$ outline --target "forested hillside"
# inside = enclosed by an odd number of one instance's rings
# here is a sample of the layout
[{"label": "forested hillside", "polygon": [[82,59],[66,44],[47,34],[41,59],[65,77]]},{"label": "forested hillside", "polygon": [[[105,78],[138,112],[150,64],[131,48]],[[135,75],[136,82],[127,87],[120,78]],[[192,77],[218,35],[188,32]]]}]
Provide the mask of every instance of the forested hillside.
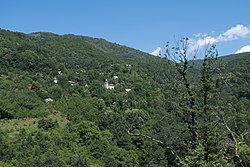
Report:
[{"label": "forested hillside", "polygon": [[[204,60],[196,61],[183,61],[175,62],[165,58],[156,57],[128,47],[108,42],[102,39],[71,35],[58,35],[50,33],[39,32],[30,34],[0,30],[0,166],[108,166],[250,166],[250,137],[248,133],[250,126],[250,53],[213,58],[213,49]],[[190,119],[196,122],[190,124]]]}]

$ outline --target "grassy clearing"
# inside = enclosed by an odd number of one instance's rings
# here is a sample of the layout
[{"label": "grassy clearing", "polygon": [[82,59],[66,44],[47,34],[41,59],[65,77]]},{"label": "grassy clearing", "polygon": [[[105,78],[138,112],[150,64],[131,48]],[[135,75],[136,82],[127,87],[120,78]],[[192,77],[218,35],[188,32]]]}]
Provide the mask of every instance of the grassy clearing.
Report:
[{"label": "grassy clearing", "polygon": [[[42,118],[20,118],[22,119],[0,120],[0,129],[4,130],[8,130],[13,132],[22,129],[26,129],[31,131],[36,130],[38,129],[37,124],[38,126],[38,121]],[[57,120],[60,128],[64,128],[68,122],[65,115],[62,114],[58,111],[54,111],[46,118],[50,118],[53,120]]]}]

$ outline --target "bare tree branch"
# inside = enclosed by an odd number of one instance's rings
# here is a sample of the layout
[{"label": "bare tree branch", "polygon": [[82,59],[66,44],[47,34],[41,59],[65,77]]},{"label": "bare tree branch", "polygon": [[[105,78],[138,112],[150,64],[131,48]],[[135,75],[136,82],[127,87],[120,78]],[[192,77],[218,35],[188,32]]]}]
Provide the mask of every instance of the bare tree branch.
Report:
[{"label": "bare tree branch", "polygon": [[244,167],[244,165],[241,159],[238,150],[239,152],[239,148],[238,148],[240,141],[239,143],[234,133],[230,128],[227,123],[227,122],[222,114],[220,118],[217,114],[217,118],[221,120],[223,124],[224,125],[231,136],[233,140],[235,149],[234,152],[234,156],[230,159],[233,159],[237,161],[238,161],[239,165],[242,167]]}]

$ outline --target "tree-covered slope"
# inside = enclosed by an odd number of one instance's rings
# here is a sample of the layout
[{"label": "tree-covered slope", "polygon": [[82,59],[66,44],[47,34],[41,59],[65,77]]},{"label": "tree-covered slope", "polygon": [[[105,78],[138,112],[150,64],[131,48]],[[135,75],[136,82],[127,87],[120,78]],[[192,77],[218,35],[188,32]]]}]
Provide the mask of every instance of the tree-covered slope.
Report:
[{"label": "tree-covered slope", "polygon": [[[185,100],[187,99],[182,79],[175,67],[175,63],[163,58],[155,57],[134,49],[109,42],[102,39],[71,35],[58,35],[51,33],[38,32],[30,34],[0,30],[0,151],[0,165],[9,166],[168,166],[177,166],[183,163],[189,163],[190,159],[200,155],[194,155],[198,150],[190,147],[190,135],[183,111],[187,110]],[[250,127],[249,84],[250,54],[246,53],[220,59],[222,84],[219,93],[224,99],[219,98],[217,102],[211,101],[213,106],[230,104],[230,111],[224,116],[229,120],[231,128],[240,136],[237,128],[243,131]],[[217,153],[216,149],[212,155],[210,164],[223,164],[238,165],[231,160],[225,160],[223,155],[231,155],[232,149],[225,128],[221,125],[217,129],[221,130],[221,145],[229,146],[227,151]],[[192,82],[191,87],[199,99],[201,92],[200,83],[202,64],[202,60],[200,65],[193,66],[192,70],[188,70],[188,80]],[[245,144],[241,153],[245,164],[249,163],[248,154],[249,136],[246,136]],[[115,89],[107,89],[104,84],[106,80],[113,85]],[[233,120],[241,122],[235,128]]]}]

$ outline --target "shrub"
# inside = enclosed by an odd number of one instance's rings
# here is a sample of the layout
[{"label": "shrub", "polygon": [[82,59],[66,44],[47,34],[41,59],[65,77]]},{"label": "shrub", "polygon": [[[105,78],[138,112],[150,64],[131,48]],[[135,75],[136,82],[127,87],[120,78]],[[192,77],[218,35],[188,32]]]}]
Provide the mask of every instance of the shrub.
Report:
[{"label": "shrub", "polygon": [[59,126],[58,122],[56,120],[52,120],[51,118],[49,119],[42,119],[38,121],[38,128],[43,128],[41,129],[48,130],[53,129]]}]

